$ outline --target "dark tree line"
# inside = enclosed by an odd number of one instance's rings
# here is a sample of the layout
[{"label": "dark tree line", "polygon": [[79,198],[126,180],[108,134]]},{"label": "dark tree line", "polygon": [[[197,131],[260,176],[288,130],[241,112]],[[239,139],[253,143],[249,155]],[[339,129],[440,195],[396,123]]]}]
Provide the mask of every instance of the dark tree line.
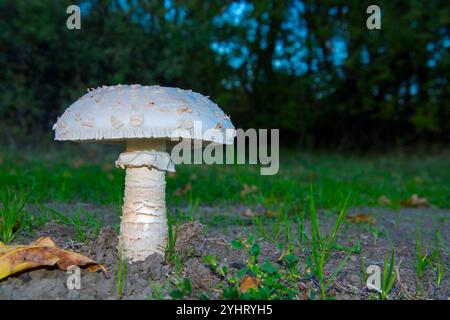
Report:
[{"label": "dark tree line", "polygon": [[[450,135],[449,71],[450,63],[450,5],[446,0],[424,1],[415,0],[377,1],[382,11],[381,30],[367,30],[366,25],[366,9],[371,2],[353,0],[341,1],[296,0],[220,1],[188,0],[183,1],[123,0],[89,0],[81,1],[59,0],[0,0],[0,132],[3,137],[24,136],[48,132],[57,115],[89,87],[122,83],[156,84],[188,88],[210,96],[232,117],[232,121],[239,127],[280,128],[285,140],[309,146],[340,145],[362,147],[388,144],[392,145],[414,143],[418,141],[448,143]],[[74,2],[82,8],[81,30],[68,30],[66,8]]]}]

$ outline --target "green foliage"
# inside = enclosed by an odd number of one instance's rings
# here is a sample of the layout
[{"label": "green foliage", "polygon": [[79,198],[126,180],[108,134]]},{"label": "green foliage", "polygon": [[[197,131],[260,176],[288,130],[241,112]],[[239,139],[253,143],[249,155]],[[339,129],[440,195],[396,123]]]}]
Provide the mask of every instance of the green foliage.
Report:
[{"label": "green foliage", "polygon": [[150,291],[150,295],[148,296],[148,300],[163,300],[164,298],[164,290],[163,285],[156,281],[150,281],[149,286]]},{"label": "green foliage", "polygon": [[446,106],[449,89],[445,76],[449,63],[447,9],[445,1],[400,3],[384,0],[377,3],[382,9],[382,30],[367,30],[365,23],[367,3],[362,1],[339,2],[314,0],[221,2],[192,0],[186,1],[132,1],[82,0],[82,30],[67,30],[65,9],[74,2],[66,0],[17,1],[13,0],[0,0],[0,92],[1,135],[7,140],[36,133],[49,133],[52,124],[63,110],[90,87],[123,83],[161,84],[193,89],[210,96],[230,114],[237,127],[279,127],[285,135],[308,146],[335,145],[366,147],[378,143],[414,143],[419,139],[445,142],[450,133],[449,110]]},{"label": "green foliage", "polygon": [[[449,208],[450,181],[450,158],[448,153],[414,155],[410,154],[393,154],[364,156],[317,153],[312,154],[280,150],[280,172],[275,176],[260,176],[258,168],[252,165],[227,166],[187,165],[177,167],[177,177],[167,177],[167,197],[168,207],[189,203],[189,195],[181,196],[174,195],[174,191],[190,182],[195,195],[202,205],[210,205],[241,202],[245,205],[262,204],[267,208],[281,209],[277,217],[254,217],[266,225],[265,232],[268,239],[276,239],[286,231],[284,210],[279,203],[289,204],[289,215],[298,220],[298,215],[305,214],[307,207],[304,200],[309,191],[309,185],[313,181],[321,207],[325,209],[338,210],[350,191],[352,191],[352,204],[356,207],[370,207],[385,206],[393,208],[399,208],[403,199],[411,198],[412,193],[427,198],[429,204],[442,208]],[[121,149],[87,144],[70,146],[49,151],[22,151],[11,149],[1,149],[0,154],[0,174],[1,188],[7,188],[18,193],[23,186],[35,186],[29,197],[29,203],[72,202],[90,202],[113,205],[118,217],[121,212],[121,198],[123,197],[124,171],[117,169],[106,171],[101,167],[105,164],[112,165]],[[241,198],[240,192],[244,183],[256,185],[260,195],[256,198]],[[216,226],[225,223],[245,223],[240,216],[224,217],[214,216]],[[75,168],[72,162],[83,155],[83,150],[87,150],[83,165]],[[382,196],[387,197],[392,204],[382,204],[378,200]],[[187,219],[191,210],[182,213]],[[190,179],[194,172],[197,179]],[[57,219],[64,219],[63,213]],[[50,209],[47,214],[54,214]]]},{"label": "green foliage", "polygon": [[191,282],[189,278],[185,278],[177,282],[176,288],[172,289],[169,293],[170,296],[174,299],[182,299],[188,296],[192,293],[192,287]]},{"label": "green foliage", "polygon": [[416,235],[416,272],[419,278],[422,278],[427,267],[430,264],[432,257],[424,252],[423,243],[422,233],[421,230],[420,225],[417,226]]},{"label": "green foliage", "polygon": [[392,289],[396,279],[396,272],[394,271],[395,253],[395,249],[393,248],[391,252],[390,260],[388,255],[387,254],[384,260],[381,285],[381,291],[380,295],[382,300],[384,300],[388,299],[388,295]]},{"label": "green foliage", "polygon": [[[205,263],[228,284],[222,291],[223,297],[227,299],[261,300],[276,299],[291,299],[298,298],[300,292],[298,288],[298,284],[304,276],[301,270],[300,262],[298,258],[294,253],[294,246],[290,245],[288,249],[284,251],[278,262],[274,263],[266,259],[262,262],[259,261],[259,257],[261,248],[253,236],[245,240],[233,240],[231,245],[234,250],[242,250],[246,252],[248,256],[247,262],[245,266],[237,272],[230,272],[227,266],[219,264],[217,257],[209,256],[204,258]],[[241,286],[243,282],[247,277],[251,277],[255,287],[243,290]]]},{"label": "green foliage", "polygon": [[127,261],[124,253],[123,244],[118,244],[120,245],[119,250],[119,258],[117,276],[117,294],[120,299],[123,295],[126,283],[127,271]]},{"label": "green foliage", "polygon": [[326,298],[326,291],[336,276],[342,269],[350,256],[351,252],[345,257],[327,281],[325,278],[324,273],[324,269],[334,245],[335,239],[340,226],[345,218],[349,196],[347,198],[329,235],[326,237],[321,236],[318,220],[317,210],[315,204],[313,192],[311,187],[309,198],[310,208],[311,229],[312,241],[312,260],[314,269],[314,273],[318,278],[320,286],[322,299]]},{"label": "green foliage", "polygon": [[167,245],[165,257],[167,262],[171,262],[174,261],[177,257],[177,255],[174,249],[175,248],[176,236],[176,229],[173,225],[172,220],[167,214],[168,232],[168,243]]},{"label": "green foliage", "polygon": [[26,225],[27,216],[25,212],[25,206],[28,200],[29,194],[27,194],[22,191],[17,193],[13,192],[6,188],[0,195],[1,199],[0,214],[0,240],[3,242],[11,242],[15,237],[15,233],[23,230]]},{"label": "green foliage", "polygon": [[433,264],[436,271],[436,284],[438,287],[441,283],[442,278],[444,273],[444,270],[446,270],[446,266],[445,259],[443,259],[440,250],[442,239],[440,234],[438,230],[436,230],[435,235],[435,247],[432,260],[432,264]]}]

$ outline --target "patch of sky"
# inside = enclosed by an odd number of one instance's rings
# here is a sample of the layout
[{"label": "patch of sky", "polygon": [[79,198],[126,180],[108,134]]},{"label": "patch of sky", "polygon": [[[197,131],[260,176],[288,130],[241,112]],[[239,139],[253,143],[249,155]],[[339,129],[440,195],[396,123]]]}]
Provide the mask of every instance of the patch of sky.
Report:
[{"label": "patch of sky", "polygon": [[367,47],[364,46],[361,50],[360,59],[361,63],[364,64],[369,64],[370,62],[370,55],[368,50]]}]

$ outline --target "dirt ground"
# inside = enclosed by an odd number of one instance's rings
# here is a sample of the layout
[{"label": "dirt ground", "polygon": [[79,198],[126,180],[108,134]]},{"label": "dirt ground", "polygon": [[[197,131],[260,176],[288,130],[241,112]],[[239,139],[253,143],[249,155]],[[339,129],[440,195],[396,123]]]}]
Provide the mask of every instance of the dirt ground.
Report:
[{"label": "dirt ground", "polygon": [[[43,235],[51,236],[60,247],[70,249],[84,254],[105,265],[110,272],[110,278],[106,279],[102,273],[91,273],[82,269],[80,290],[70,290],[65,286],[68,276],[66,272],[52,268],[42,268],[14,275],[0,281],[0,299],[170,299],[169,292],[176,280],[174,265],[167,264],[161,255],[154,254],[141,263],[128,265],[122,295],[118,294],[118,274],[119,262],[117,248],[118,237],[114,227],[119,221],[111,206],[85,206],[103,216],[103,225],[97,237],[82,243],[76,240],[76,233],[73,226],[49,222],[31,234],[21,234],[16,239],[16,243],[27,243]],[[450,262],[448,249],[450,242],[450,211],[435,209],[404,209],[393,211],[382,209],[349,209],[348,216],[362,212],[376,219],[374,224],[345,223],[338,234],[338,243],[348,246],[360,243],[361,251],[351,255],[345,266],[331,286],[328,295],[341,299],[371,299],[377,295],[367,289],[365,282],[367,265],[377,265],[382,267],[385,256],[395,245],[398,275],[397,280],[389,297],[393,299],[450,299],[450,275],[447,267],[440,285],[436,286],[436,274],[430,266],[423,279],[419,280],[415,270],[415,261],[416,247],[414,236],[417,224],[420,224],[424,237],[425,249],[434,245],[433,236],[436,229],[441,231],[444,250],[443,255],[447,266]],[[229,206],[222,208],[200,207],[193,223],[187,222],[178,227],[175,249],[184,260],[181,274],[190,278],[192,285],[192,294],[185,298],[198,298],[203,291],[211,298],[221,298],[221,292],[217,289],[223,280],[204,263],[203,257],[208,255],[219,257],[219,262],[227,265],[232,270],[238,270],[245,266],[247,259],[246,253],[231,248],[230,243],[232,239],[245,238],[251,233],[255,233],[255,226],[252,222],[252,218],[240,215],[246,208],[239,206]],[[266,259],[277,264],[281,253],[274,241],[266,241],[262,238],[258,240],[261,247],[260,261]],[[332,273],[346,254],[344,251],[335,251],[331,257],[326,269],[328,276]],[[320,218],[324,231],[329,230],[335,221],[336,215],[328,212],[320,212]],[[299,284],[305,291],[304,299],[308,298],[308,289],[319,290],[315,279],[305,279]],[[71,205],[53,204],[51,206],[65,212],[75,211]],[[237,214],[241,217],[240,223],[214,223],[214,221],[226,221]],[[309,250],[297,251],[302,260],[309,254]],[[309,223],[305,221],[305,234],[309,234]]]}]

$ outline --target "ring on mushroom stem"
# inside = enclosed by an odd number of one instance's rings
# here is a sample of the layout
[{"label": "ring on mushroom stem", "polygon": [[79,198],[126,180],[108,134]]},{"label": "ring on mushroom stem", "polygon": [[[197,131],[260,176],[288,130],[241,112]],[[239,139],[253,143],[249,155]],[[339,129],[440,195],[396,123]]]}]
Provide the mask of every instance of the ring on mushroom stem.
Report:
[{"label": "ring on mushroom stem", "polygon": [[175,172],[175,166],[170,158],[167,140],[181,138],[230,144],[234,142],[228,138],[207,137],[199,136],[192,128],[185,126],[180,128],[181,125],[201,120],[203,132],[215,128],[235,130],[229,118],[218,106],[205,96],[191,91],[168,87],[132,85],[118,85],[90,90],[70,106],[57,121],[53,127],[55,131],[55,140],[66,141],[123,143],[126,148],[116,161],[116,166],[126,170],[125,181],[125,188],[120,231],[120,248],[123,248],[126,259],[132,262],[143,260],[152,253],[164,254],[167,243],[168,231],[165,200],[165,171]]}]

